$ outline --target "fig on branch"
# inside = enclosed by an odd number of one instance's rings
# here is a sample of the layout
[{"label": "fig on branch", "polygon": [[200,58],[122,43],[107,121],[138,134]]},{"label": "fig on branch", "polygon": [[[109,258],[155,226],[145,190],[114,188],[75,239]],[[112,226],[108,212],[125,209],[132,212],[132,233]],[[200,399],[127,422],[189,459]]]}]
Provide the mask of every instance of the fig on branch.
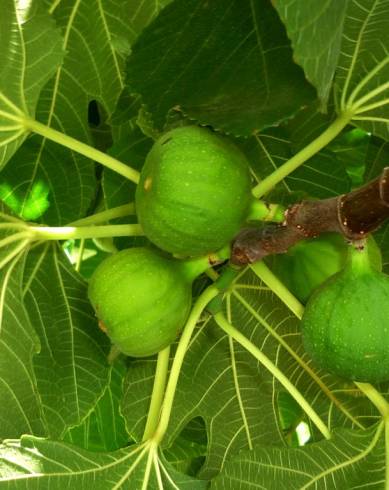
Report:
[{"label": "fig on branch", "polygon": [[374,269],[367,248],[359,249],[351,245],[345,268],[329,279],[313,293],[308,302],[302,320],[302,334],[305,348],[319,367],[346,379],[363,382],[380,382],[389,380],[389,276]]},{"label": "fig on branch", "polygon": [[211,253],[221,248],[229,242],[240,229],[248,214],[253,198],[251,194],[251,180],[248,162],[239,149],[228,140],[207,129],[194,126],[189,126],[174,129],[162,136],[154,145],[147,157],[136,192],[136,210],[139,221],[147,238],[161,249],[182,256],[196,256]]},{"label": "fig on branch", "polygon": [[132,357],[145,357],[155,354],[174,341],[185,322],[190,310],[192,301],[191,288],[193,280],[209,266],[207,257],[189,261],[181,261],[163,256],[154,250],[143,248],[132,248],[123,250],[107,258],[98,266],[90,280],[88,294],[101,326],[120,351]]},{"label": "fig on branch", "polygon": [[[345,263],[348,252],[349,246],[344,237],[338,233],[324,233],[316,238],[299,241],[284,254],[277,254],[272,257],[272,268],[275,273],[301,302],[306,303],[313,291],[329,278],[342,269]],[[380,271],[382,267],[381,255],[379,248],[371,235],[368,239],[368,251],[372,265],[376,269]]]}]

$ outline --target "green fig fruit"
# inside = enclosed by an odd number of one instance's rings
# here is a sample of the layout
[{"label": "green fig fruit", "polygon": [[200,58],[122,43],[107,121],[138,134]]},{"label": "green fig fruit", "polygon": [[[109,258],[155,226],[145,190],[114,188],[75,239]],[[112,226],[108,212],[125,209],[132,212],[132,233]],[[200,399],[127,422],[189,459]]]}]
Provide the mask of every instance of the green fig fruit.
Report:
[{"label": "green fig fruit", "polygon": [[251,179],[248,162],[238,148],[227,139],[207,129],[194,126],[189,126],[174,129],[165,134],[155,143],[147,157],[136,192],[136,210],[139,221],[147,238],[161,249],[180,256],[198,256],[214,252],[230,242],[244,222],[253,199],[251,195]]},{"label": "green fig fruit", "polygon": [[361,250],[350,246],[349,256],[343,269],[325,282],[313,293],[308,302],[301,323],[304,347],[319,367],[346,379],[355,381],[375,383],[389,380],[389,276],[378,271],[372,266],[370,257],[366,248]]},{"label": "green fig fruit", "polygon": [[100,325],[120,351],[132,357],[145,357],[155,354],[174,341],[184,325],[191,307],[192,298],[191,289],[194,278],[210,266],[205,258],[187,262],[166,257],[153,250],[145,248],[131,248],[119,252],[106,259],[99,265],[90,279],[88,292],[90,300],[100,321]]}]

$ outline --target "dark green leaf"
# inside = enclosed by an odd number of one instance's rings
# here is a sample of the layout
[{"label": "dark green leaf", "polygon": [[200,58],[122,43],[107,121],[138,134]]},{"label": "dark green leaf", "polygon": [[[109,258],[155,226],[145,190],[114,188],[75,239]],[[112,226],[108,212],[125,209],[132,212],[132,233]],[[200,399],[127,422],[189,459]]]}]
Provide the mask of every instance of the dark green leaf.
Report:
[{"label": "dark green leaf", "polygon": [[88,450],[95,451],[113,451],[128,445],[129,437],[126,431],[124,421],[119,411],[119,402],[122,396],[122,382],[126,369],[124,361],[118,361],[112,367],[110,373],[111,377],[110,382],[94,409],[82,424],[69,430],[65,435],[64,440],[71,443]]},{"label": "dark green leaf", "polygon": [[289,117],[313,98],[313,91],[306,82],[301,71],[292,61],[292,53],[282,24],[268,1],[230,0],[176,0],[163,10],[156,20],[142,33],[134,47],[128,66],[128,80],[132,90],[141,94],[158,127],[163,126],[167,112],[173,108],[178,108],[199,121],[238,135],[246,135],[277,123]]},{"label": "dark green leaf", "polygon": [[308,2],[304,0],[276,0],[274,5],[285,25],[294,50],[294,59],[302,66],[309,81],[316,87],[318,95],[322,102],[323,108],[326,108],[339,55],[343,28],[343,21],[348,0],[330,0],[319,4],[315,2]]}]

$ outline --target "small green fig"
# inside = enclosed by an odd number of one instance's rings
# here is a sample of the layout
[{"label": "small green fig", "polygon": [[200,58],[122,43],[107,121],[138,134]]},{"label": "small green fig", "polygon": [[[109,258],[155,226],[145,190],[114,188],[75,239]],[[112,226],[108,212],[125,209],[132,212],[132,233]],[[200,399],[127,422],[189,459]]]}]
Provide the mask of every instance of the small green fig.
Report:
[{"label": "small green fig", "polygon": [[191,289],[194,278],[209,267],[206,258],[188,262],[166,257],[153,250],[145,248],[131,248],[119,252],[104,260],[96,269],[90,280],[88,294],[102,328],[121,352],[133,357],[145,357],[155,354],[174,341],[185,322],[191,307],[192,298]]},{"label": "small green fig", "polygon": [[376,270],[371,263],[371,259],[366,248],[361,250],[350,246],[349,256],[343,269],[325,282],[313,293],[308,302],[301,323],[304,347],[319,367],[346,379],[358,381],[375,383],[389,380],[389,276]]}]

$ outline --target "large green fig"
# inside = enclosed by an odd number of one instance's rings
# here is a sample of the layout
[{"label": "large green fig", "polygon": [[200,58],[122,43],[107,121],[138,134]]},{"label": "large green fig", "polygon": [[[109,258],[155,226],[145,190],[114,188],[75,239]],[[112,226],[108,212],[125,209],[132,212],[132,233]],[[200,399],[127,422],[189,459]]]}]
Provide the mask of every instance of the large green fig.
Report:
[{"label": "large green fig", "polygon": [[143,248],[131,248],[119,252],[106,259],[98,266],[90,280],[89,287],[89,297],[103,328],[116,346],[125,354],[135,357],[143,357],[155,354],[174,341],[185,322],[191,306],[191,288],[193,279],[206,268],[206,259],[195,262],[187,262],[165,257],[151,249]]},{"label": "large green fig", "polygon": [[251,179],[247,160],[237,147],[224,137],[218,135],[207,129],[194,126],[188,126],[172,130],[164,135],[155,143],[147,157],[136,192],[136,209],[139,221],[148,239],[161,249],[182,256],[196,256],[211,253],[221,248],[229,242],[240,229],[248,213],[252,201],[251,190]]},{"label": "large green fig", "polygon": [[[306,303],[313,291],[329,278],[342,269],[345,263],[347,257],[349,246],[343,236],[338,233],[326,233],[315,238],[301,241],[289,249],[287,253],[276,255],[271,258],[272,268],[275,273],[301,302]],[[368,251],[373,267],[378,270],[381,270],[382,264],[380,251],[373,238],[369,236],[368,243]]]},{"label": "large green fig", "polygon": [[372,266],[367,250],[351,247],[345,268],[329,279],[313,293],[307,304],[302,320],[302,333],[305,348],[319,367],[347,379],[365,382],[379,382],[389,380],[389,276],[378,271]]}]

